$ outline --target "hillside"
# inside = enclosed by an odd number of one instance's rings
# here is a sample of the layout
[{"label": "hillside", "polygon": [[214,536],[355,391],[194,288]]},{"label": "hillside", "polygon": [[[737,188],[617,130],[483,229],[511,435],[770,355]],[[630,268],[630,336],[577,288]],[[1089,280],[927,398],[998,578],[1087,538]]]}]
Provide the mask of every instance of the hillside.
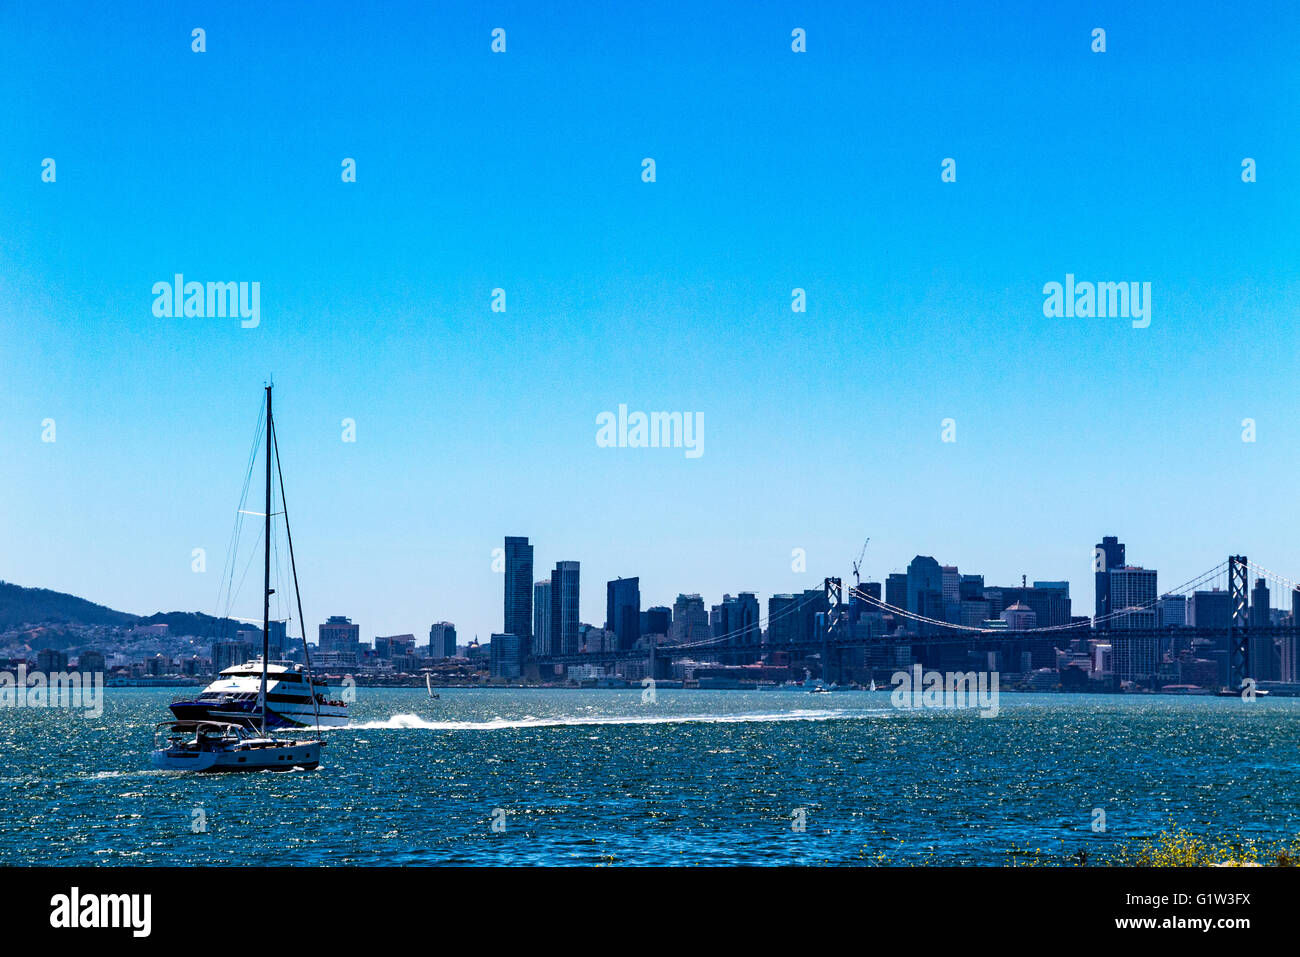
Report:
[{"label": "hillside", "polygon": [[233,635],[236,630],[250,630],[260,636],[261,629],[249,624],[235,622],[196,612],[161,612],[146,616],[117,611],[72,595],[41,588],[28,588],[0,581],[0,631],[20,626],[53,625],[101,625],[130,626],[134,624],[168,624],[172,634],[202,636]]}]

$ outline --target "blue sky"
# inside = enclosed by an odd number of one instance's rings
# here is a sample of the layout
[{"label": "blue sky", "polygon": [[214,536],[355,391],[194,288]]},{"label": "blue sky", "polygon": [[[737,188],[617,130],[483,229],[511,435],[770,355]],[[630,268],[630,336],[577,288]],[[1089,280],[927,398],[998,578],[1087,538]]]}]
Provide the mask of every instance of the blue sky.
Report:
[{"label": "blue sky", "polygon": [[[127,611],[212,610],[264,379],[272,374],[309,630],[331,613],[351,615],[367,638],[454,620],[464,637],[500,629],[502,581],[490,559],[506,533],[531,536],[539,578],[561,558],[583,562],[583,620],[602,623],[606,579],[639,574],[645,606],[682,592],[793,591],[842,574],[870,534],[864,575],[879,579],[921,552],[995,582],[1069,578],[1079,614],[1091,612],[1091,545],[1111,533],[1172,586],[1238,552],[1300,580],[1295,510],[1298,254],[1297,8],[1292,4],[1144,3],[956,5],[664,4],[632,10],[575,5],[273,5],[257,14],[216,4],[7,4],[0,15],[0,536],[0,579],[68,591]],[[1070,272],[1082,279],[1152,282],[1152,325],[1139,331],[1122,319],[1044,318],[1042,286]],[[261,322],[153,317],[151,286],[180,272],[194,280],[261,282]],[[706,453],[596,447],[596,415],[618,408],[703,412]],[[507,29],[507,53],[489,52],[492,28]],[[192,548],[208,549],[208,573],[191,572]],[[957,159],[957,183],[940,183],[942,158]],[[790,52],[792,28],[807,30],[808,53]],[[340,182],[342,158],[357,159],[358,182]],[[207,30],[207,53],[191,53],[191,28]],[[1258,161],[1258,183],[1241,182],[1242,158]],[[790,311],[792,288],[807,289],[807,313]],[[1090,52],[1092,28],[1107,29],[1107,52]],[[42,158],[57,160],[57,182],[40,182]],[[657,183],[641,182],[642,157],[656,159]],[[791,549],[806,549],[808,572],[791,571]],[[490,311],[493,288],[507,290],[506,314]],[[957,442],[940,442],[942,419],[956,420]],[[357,421],[357,442],[341,442],[342,419]],[[1241,442],[1243,418],[1257,421],[1257,442]],[[255,586],[235,613],[258,615]],[[41,442],[43,418],[55,419],[57,441]]]}]

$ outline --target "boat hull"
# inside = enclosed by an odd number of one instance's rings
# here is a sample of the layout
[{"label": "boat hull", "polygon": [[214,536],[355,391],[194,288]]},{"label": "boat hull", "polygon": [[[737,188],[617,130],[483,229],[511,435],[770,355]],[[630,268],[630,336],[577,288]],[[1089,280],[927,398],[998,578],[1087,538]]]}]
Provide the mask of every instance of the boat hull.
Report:
[{"label": "boat hull", "polygon": [[189,752],[175,749],[155,750],[152,755],[153,766],[158,769],[203,772],[213,772],[314,770],[320,765],[320,741],[292,742],[283,741],[264,745],[242,746],[227,750]]},{"label": "boat hull", "polygon": [[[213,721],[239,723],[252,726],[260,725],[260,712],[255,703],[251,703],[246,707],[237,702],[215,704],[198,700],[172,702],[170,709],[177,720]],[[304,710],[270,707],[267,711],[266,728],[309,728],[317,726],[316,715],[311,709]],[[319,719],[319,727],[345,727],[348,723],[348,716],[345,710],[335,706],[321,705]]]}]

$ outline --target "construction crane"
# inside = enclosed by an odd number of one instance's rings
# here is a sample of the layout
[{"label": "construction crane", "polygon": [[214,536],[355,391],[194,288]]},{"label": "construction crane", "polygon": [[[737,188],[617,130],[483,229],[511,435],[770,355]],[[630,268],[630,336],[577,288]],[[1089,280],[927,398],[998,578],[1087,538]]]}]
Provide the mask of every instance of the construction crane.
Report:
[{"label": "construction crane", "polygon": [[855,580],[855,588],[860,588],[860,579],[859,570],[864,557],[867,546],[871,538],[868,537],[863,545],[857,560],[852,563],[852,568]]}]

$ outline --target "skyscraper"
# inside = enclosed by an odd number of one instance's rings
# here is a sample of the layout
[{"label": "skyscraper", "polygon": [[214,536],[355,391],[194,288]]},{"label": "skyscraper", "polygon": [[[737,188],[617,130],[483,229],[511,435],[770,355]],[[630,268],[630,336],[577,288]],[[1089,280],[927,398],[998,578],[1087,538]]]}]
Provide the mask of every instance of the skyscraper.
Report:
[{"label": "skyscraper", "polygon": [[634,648],[640,636],[640,604],[639,577],[621,578],[607,582],[607,609],[605,629],[614,633],[617,639],[618,650],[628,650]]},{"label": "skyscraper", "polygon": [[1157,570],[1132,566],[1110,567],[1108,574],[1107,596],[1113,618],[1109,620],[1109,627],[1131,629],[1155,629],[1157,620],[1156,606],[1157,594]]},{"label": "skyscraper", "polygon": [[431,625],[429,635],[429,657],[434,658],[450,658],[456,656],[456,632],[455,627],[452,623],[444,621]]},{"label": "skyscraper", "polygon": [[[1119,542],[1117,536],[1104,536],[1101,542],[1094,546],[1095,604],[1094,617],[1102,618],[1110,613],[1113,609],[1110,597],[1110,580],[1109,573],[1111,569],[1118,568],[1125,564],[1125,545]],[[1108,628],[1108,620],[1096,623],[1096,627],[1102,629]]]},{"label": "skyscraper", "polygon": [[1271,635],[1255,633],[1254,629],[1264,629],[1270,627],[1270,592],[1265,579],[1258,577],[1251,593],[1251,603],[1249,617],[1249,624],[1252,631],[1250,638],[1251,676],[1260,681],[1274,681],[1280,678],[1280,664],[1278,650]]},{"label": "skyscraper", "polygon": [[532,654],[542,656],[552,654],[551,625],[552,582],[548,579],[534,583],[534,625]]},{"label": "skyscraper", "polygon": [[580,563],[576,561],[559,561],[556,565],[551,577],[551,626],[550,641],[553,654],[573,655],[579,653],[580,645],[579,627],[580,621],[579,605],[580,593]]},{"label": "skyscraper", "polygon": [[674,604],[670,632],[671,639],[677,644],[706,640],[709,636],[709,617],[702,598],[699,594],[679,594]]},{"label": "skyscraper", "polygon": [[[943,595],[943,576],[941,567],[933,557],[916,555],[908,567],[907,576],[907,609],[914,614],[940,620],[944,620]],[[921,633],[926,633],[929,626],[921,629]]]},{"label": "skyscraper", "polygon": [[519,640],[526,656],[531,643],[533,628],[532,600],[533,596],[533,548],[526,537],[506,536],[505,542],[504,630],[504,634],[515,635]]},{"label": "skyscraper", "polygon": [[885,602],[893,607],[906,610],[908,597],[907,588],[907,575],[903,573],[891,573],[887,578],[885,584]]}]

